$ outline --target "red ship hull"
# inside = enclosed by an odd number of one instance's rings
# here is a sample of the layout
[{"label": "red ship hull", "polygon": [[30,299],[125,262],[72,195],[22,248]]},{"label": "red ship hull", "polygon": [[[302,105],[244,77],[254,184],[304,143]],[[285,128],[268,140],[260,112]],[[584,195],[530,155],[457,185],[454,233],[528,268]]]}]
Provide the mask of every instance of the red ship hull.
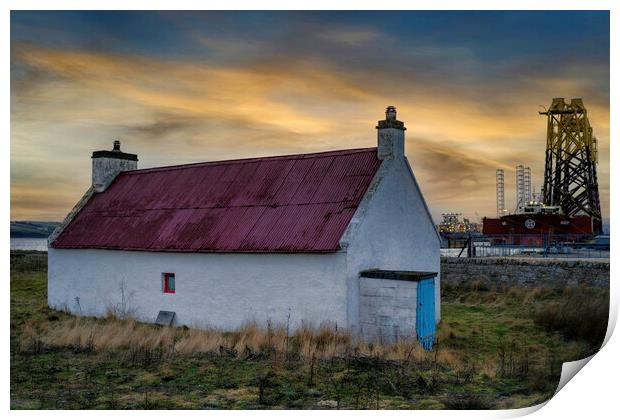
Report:
[{"label": "red ship hull", "polygon": [[522,245],[541,246],[547,241],[561,238],[564,241],[573,241],[578,240],[584,236],[593,234],[593,228],[592,217],[585,215],[581,215],[569,217],[560,215],[544,214],[514,214],[496,218],[483,218],[483,234],[492,237],[493,242],[514,245]]}]

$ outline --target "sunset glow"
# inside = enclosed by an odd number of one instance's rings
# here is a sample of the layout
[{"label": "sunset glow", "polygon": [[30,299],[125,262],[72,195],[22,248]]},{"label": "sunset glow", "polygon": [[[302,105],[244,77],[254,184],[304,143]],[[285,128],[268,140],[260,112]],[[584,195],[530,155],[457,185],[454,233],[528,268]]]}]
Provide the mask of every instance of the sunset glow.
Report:
[{"label": "sunset glow", "polygon": [[534,185],[540,189],[543,174],[546,122],[538,113],[554,97],[582,97],[599,144],[599,181],[603,218],[609,220],[609,12],[548,12],[108,12],[11,12],[11,220],[61,220],[90,185],[90,156],[93,150],[110,149],[114,139],[120,139],[125,152],[138,154],[140,168],[195,162],[375,146],[377,123],[387,105],[395,105],[406,126],[406,151],[436,222],[443,212],[460,212],[472,218],[495,215],[495,168],[505,168],[507,180],[507,205],[514,206],[514,167],[521,163],[532,167]]}]

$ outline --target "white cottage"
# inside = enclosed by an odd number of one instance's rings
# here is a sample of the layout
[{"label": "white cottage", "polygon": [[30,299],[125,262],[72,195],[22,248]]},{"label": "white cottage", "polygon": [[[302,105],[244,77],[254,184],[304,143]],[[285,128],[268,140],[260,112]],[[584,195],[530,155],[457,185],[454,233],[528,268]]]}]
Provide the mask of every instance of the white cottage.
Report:
[{"label": "white cottage", "polygon": [[319,326],[322,322],[350,329],[366,340],[387,339],[416,335],[429,348],[440,316],[440,239],[409,162],[404,155],[404,124],[396,119],[396,108],[388,106],[385,120],[378,122],[378,147],[296,155],[222,161],[143,169],[137,169],[137,156],[122,152],[117,141],[113,150],[92,153],[92,186],[49,240],[48,305],[84,315],[103,316],[109,311],[121,311],[147,322],[155,322],[159,315],[167,315],[178,325],[232,329],[251,321],[261,324],[290,322],[292,329],[304,322]]}]

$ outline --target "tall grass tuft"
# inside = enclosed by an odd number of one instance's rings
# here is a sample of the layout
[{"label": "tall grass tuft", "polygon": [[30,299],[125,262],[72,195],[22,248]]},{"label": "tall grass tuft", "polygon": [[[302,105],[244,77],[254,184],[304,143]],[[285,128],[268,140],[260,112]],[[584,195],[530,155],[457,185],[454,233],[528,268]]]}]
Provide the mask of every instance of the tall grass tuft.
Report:
[{"label": "tall grass tuft", "polygon": [[436,359],[441,363],[450,364],[457,363],[454,353],[449,348],[440,348],[437,354],[426,352],[414,338],[402,339],[396,342],[380,344],[357,342],[349,331],[327,327],[314,328],[303,326],[288,336],[285,327],[261,328],[255,324],[249,323],[232,332],[225,332],[215,329],[199,329],[180,327],[162,327],[138,322],[132,319],[109,318],[100,320],[89,318],[75,317],[62,321],[43,323],[38,333],[33,327],[25,329],[21,339],[24,348],[36,349],[42,346],[71,348],[75,351],[122,351],[128,363],[147,363],[160,360],[175,354],[191,355],[212,353],[239,358],[263,358],[278,357],[310,361],[314,359],[326,360],[351,356],[376,357],[387,360],[403,360],[414,362]]},{"label": "tall grass tuft", "polygon": [[606,334],[609,312],[609,289],[594,290],[581,287],[567,288],[564,292],[565,296],[562,302],[557,302],[541,305],[534,314],[534,322],[549,331],[558,331],[568,339],[582,339],[597,347],[601,345]]},{"label": "tall grass tuft", "polygon": [[20,335],[17,348],[20,353],[25,354],[38,354],[42,352],[44,344],[43,341],[42,336],[33,323],[27,323],[24,327],[21,335]]}]

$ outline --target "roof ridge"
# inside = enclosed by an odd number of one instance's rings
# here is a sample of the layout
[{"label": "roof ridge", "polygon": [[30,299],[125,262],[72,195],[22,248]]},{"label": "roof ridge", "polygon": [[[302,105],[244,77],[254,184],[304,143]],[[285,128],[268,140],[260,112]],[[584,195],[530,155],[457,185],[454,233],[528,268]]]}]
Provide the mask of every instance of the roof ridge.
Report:
[{"label": "roof ridge", "polygon": [[281,155],[260,157],[244,158],[224,160],[201,162],[163,166],[148,168],[126,171],[121,174],[128,175],[164,171],[181,169],[195,167],[224,165],[253,162],[268,160],[278,160],[299,159],[314,158],[322,156],[338,155],[339,156],[373,151],[378,149],[376,147],[371,147],[367,148],[343,149],[329,151],[300,154]]}]

